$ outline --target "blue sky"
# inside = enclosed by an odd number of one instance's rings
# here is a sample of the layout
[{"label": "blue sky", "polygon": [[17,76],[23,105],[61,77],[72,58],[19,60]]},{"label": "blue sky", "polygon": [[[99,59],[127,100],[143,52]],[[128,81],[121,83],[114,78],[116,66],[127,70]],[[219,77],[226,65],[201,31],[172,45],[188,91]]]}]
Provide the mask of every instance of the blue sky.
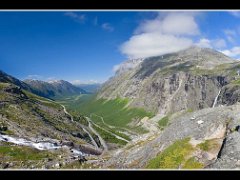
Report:
[{"label": "blue sky", "polygon": [[100,11],[96,12],[78,11],[62,11],[58,12],[0,12],[0,69],[18,78],[23,79],[29,78],[45,80],[62,79],[77,83],[80,82],[102,82],[112,76],[120,63],[129,58],[142,58],[177,51],[188,47],[192,45],[214,48],[234,58],[240,58],[240,18],[240,13],[236,11],[232,12],[142,12],[104,12]]}]

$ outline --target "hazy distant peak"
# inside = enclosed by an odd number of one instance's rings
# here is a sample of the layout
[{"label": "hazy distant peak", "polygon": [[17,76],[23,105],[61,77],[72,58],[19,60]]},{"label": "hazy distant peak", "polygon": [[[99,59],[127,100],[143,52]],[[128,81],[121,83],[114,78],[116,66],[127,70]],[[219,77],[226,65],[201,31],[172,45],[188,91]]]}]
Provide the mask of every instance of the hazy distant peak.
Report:
[{"label": "hazy distant peak", "polygon": [[54,98],[68,95],[72,95],[83,94],[87,93],[87,92],[80,88],[75,86],[68,82],[63,80],[52,80],[47,82],[43,81],[35,80],[25,80],[25,82],[35,91],[33,92],[41,96],[49,98]]},{"label": "hazy distant peak", "polygon": [[51,80],[49,81],[46,82],[53,84],[54,83],[63,83],[65,81],[61,80]]},{"label": "hazy distant peak", "polygon": [[41,80],[31,79],[27,79],[23,80],[24,82],[29,83],[48,83],[46,82]]},{"label": "hazy distant peak", "polygon": [[136,59],[131,59],[127,60],[120,64],[114,66],[113,70],[118,74],[119,74],[126,71],[133,69],[138,66],[138,65],[144,61],[144,58],[140,58]]}]

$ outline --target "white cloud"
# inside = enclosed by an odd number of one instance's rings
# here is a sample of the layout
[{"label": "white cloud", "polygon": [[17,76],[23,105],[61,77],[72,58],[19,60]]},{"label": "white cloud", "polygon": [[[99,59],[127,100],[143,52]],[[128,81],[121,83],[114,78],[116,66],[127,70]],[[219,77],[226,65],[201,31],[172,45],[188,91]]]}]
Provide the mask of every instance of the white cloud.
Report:
[{"label": "white cloud", "polygon": [[191,46],[193,43],[192,39],[188,36],[198,35],[200,32],[197,24],[194,19],[195,15],[192,13],[168,13],[165,17],[158,15],[155,19],[144,21],[139,25],[135,31],[133,36],[127,41],[122,44],[120,48],[121,52],[126,55],[130,58],[142,58],[170,53],[185,49]]},{"label": "white cloud", "polygon": [[175,13],[177,14],[171,14],[166,17],[162,22],[162,27],[163,33],[177,35],[195,35],[199,34],[199,31],[197,23],[195,21],[193,15],[183,14]]},{"label": "white cloud", "polygon": [[200,39],[198,43],[196,43],[197,46],[205,48],[211,48],[212,46],[211,45],[211,41],[209,39],[203,38],[201,39]]},{"label": "white cloud", "polygon": [[83,23],[84,23],[86,19],[86,15],[82,14],[78,14],[73,12],[67,12],[65,13],[64,14],[64,15],[69,17],[73,19],[78,22]]},{"label": "white cloud", "polygon": [[240,56],[240,46],[236,46],[231,49],[227,50],[220,51],[223,53],[228,56],[236,58]]},{"label": "white cloud", "polygon": [[225,28],[224,32],[226,35],[230,35],[235,36],[237,34],[234,30],[226,29]]},{"label": "white cloud", "polygon": [[236,42],[235,41],[235,39],[231,36],[227,35],[229,36],[226,36],[227,40],[232,43]]},{"label": "white cloud", "polygon": [[240,11],[230,11],[229,13],[234,16],[240,18]]},{"label": "white cloud", "polygon": [[71,84],[78,85],[84,83],[80,80],[74,80],[70,82],[73,83]]},{"label": "white cloud", "polygon": [[94,79],[87,81],[88,84],[92,84],[101,83],[100,81],[96,80],[92,80]]},{"label": "white cloud", "polygon": [[217,39],[212,41],[212,45],[214,48],[221,49],[226,47],[227,45],[226,46],[226,41],[223,39]]},{"label": "white cloud", "polygon": [[206,48],[210,48],[221,49],[226,47],[226,43],[224,39],[217,39],[211,40],[204,38],[203,38],[199,40],[200,41],[195,44],[196,45],[200,47]]},{"label": "white cloud", "polygon": [[45,80],[50,81],[52,81],[59,80],[55,77],[49,77]]},{"label": "white cloud", "polygon": [[134,68],[140,64],[143,60],[144,59],[131,59],[133,60],[128,60],[120,64],[114,66],[113,68],[113,72],[116,72],[114,73],[118,72],[120,73],[125,71],[130,70]]},{"label": "white cloud", "polygon": [[226,34],[226,38],[230,43],[234,43],[235,41],[236,35],[237,35],[236,31],[228,29],[226,29],[225,31],[224,29],[225,36]]},{"label": "white cloud", "polygon": [[143,21],[137,29],[136,28],[135,34],[143,33],[145,32],[152,33],[156,33],[156,32],[165,34],[178,35],[195,35],[199,34],[199,31],[198,26],[194,19],[195,14],[191,13],[169,13],[165,16],[163,18],[161,13],[155,19],[151,20],[147,20]]},{"label": "white cloud", "polygon": [[24,79],[28,79],[37,80],[43,79],[43,76],[39,75],[29,75]]},{"label": "white cloud", "polygon": [[114,65],[112,70],[114,71],[112,72],[116,72],[120,69],[121,65],[122,64],[116,64],[118,65]]},{"label": "white cloud", "polygon": [[110,32],[114,31],[114,29],[111,25],[110,23],[103,23],[101,27],[105,30]]},{"label": "white cloud", "polygon": [[100,81],[92,79],[90,80],[85,81],[79,80],[74,80],[70,82],[74,85],[87,84],[96,84],[101,83],[104,81]]},{"label": "white cloud", "polygon": [[133,36],[126,42],[121,46],[121,50],[123,54],[125,54],[130,58],[143,58],[147,57],[160,55],[173,52],[176,52],[180,50],[185,49],[191,46],[192,44],[192,40],[187,38],[184,38],[176,37],[173,35],[167,35],[156,33],[144,33],[142,34]]}]

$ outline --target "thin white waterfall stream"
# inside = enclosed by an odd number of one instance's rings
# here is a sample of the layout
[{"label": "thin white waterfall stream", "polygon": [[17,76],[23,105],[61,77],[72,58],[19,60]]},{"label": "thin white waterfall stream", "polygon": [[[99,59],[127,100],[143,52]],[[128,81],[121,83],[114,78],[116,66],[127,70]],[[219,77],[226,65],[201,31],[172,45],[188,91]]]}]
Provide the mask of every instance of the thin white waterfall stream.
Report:
[{"label": "thin white waterfall stream", "polygon": [[214,108],[216,106],[218,98],[221,92],[221,91],[220,89],[217,95],[214,100],[214,102],[212,108]]},{"label": "thin white waterfall stream", "polygon": [[[12,137],[7,135],[4,135],[0,134],[0,141],[8,142],[13,143],[19,145],[31,147],[40,150],[55,150],[57,149],[66,147],[67,148],[71,148],[65,145],[63,146],[56,142],[45,142],[47,141],[41,142],[35,142],[31,141],[21,138]],[[84,155],[81,151],[74,149],[72,149],[74,155],[75,154],[80,155]]]}]

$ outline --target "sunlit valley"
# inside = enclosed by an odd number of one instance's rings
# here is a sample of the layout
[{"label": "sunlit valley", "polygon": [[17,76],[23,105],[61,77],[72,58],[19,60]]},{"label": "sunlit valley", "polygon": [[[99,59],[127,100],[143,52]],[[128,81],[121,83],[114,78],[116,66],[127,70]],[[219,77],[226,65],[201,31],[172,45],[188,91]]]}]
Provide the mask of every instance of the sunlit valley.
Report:
[{"label": "sunlit valley", "polygon": [[[229,19],[230,26],[234,24],[232,18],[239,22],[239,18],[235,14],[240,12],[216,12],[212,14],[205,12],[194,13],[180,12],[155,12],[142,14],[122,12],[107,12],[113,16],[112,22],[105,22],[106,15],[100,18],[102,12],[57,12],[53,17],[49,11],[49,20],[43,20],[45,28],[36,32],[34,24],[29,37],[39,33],[39,37],[36,37],[38,50],[31,46],[31,40],[27,39],[28,48],[33,48],[29,55],[22,53],[23,61],[13,61],[19,56],[20,50],[16,50],[16,55],[3,51],[0,64],[0,169],[7,169],[184,169],[240,169],[240,64],[239,60],[240,54],[239,46],[232,47],[232,44],[238,44],[235,38],[239,32],[232,29],[225,29],[220,33],[218,38],[203,32],[206,27],[200,24],[209,17],[216,18],[221,15],[226,23]],[[99,39],[111,36],[120,36],[115,19],[122,18],[123,22],[130,23],[130,18],[139,20],[142,16],[146,17],[138,25],[127,29],[132,36],[127,35],[120,47],[120,52],[127,60],[122,61],[122,55],[117,57],[120,62],[110,62],[108,58],[116,55],[110,50],[102,50],[110,46],[116,48],[112,40],[107,43]],[[97,33],[91,28],[100,28],[99,33],[111,33],[113,34],[86,38],[75,35],[77,29],[81,33]],[[72,36],[83,43],[89,42],[84,48],[91,49],[91,53],[85,49],[80,48],[78,53],[71,45],[70,41],[76,43]],[[8,17],[5,13],[0,12],[0,21],[4,19],[12,19],[6,27],[12,27],[17,11]],[[37,53],[41,47],[46,55],[47,60],[23,60],[29,56],[44,58]],[[65,21],[69,21],[68,28],[57,32],[53,31],[54,26],[62,25],[61,19]],[[95,52],[92,38],[99,38],[96,43],[103,43],[101,48]],[[63,38],[68,38],[63,46],[63,50],[57,51],[60,55],[54,53]],[[41,44],[41,39],[49,37],[50,45]],[[51,20],[60,14],[62,15],[53,27]],[[55,35],[56,44],[53,43],[47,30]],[[29,17],[26,11],[20,18]],[[41,17],[47,12],[42,12],[35,17]],[[12,29],[15,34],[17,38],[23,38]],[[45,46],[49,47],[53,52],[46,51]],[[98,60],[101,50],[103,58]],[[8,47],[1,45],[0,50]],[[66,59],[75,56],[72,61]],[[37,74],[25,76],[31,72]],[[212,31],[217,31],[211,25]],[[55,56],[60,59],[55,61]],[[0,33],[5,34],[4,30]]]}]

